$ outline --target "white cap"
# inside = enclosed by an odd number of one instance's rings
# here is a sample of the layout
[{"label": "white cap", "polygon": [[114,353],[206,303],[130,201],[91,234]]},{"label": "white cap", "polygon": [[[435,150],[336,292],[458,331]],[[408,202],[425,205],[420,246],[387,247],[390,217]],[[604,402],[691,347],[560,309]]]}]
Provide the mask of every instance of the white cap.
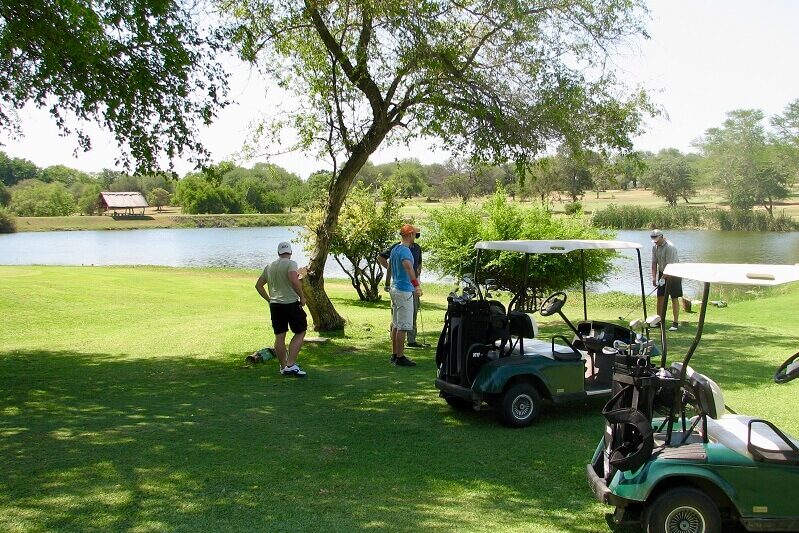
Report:
[{"label": "white cap", "polygon": [[277,249],[278,255],[287,254],[292,254],[292,250],[291,246],[289,242],[280,242]]}]

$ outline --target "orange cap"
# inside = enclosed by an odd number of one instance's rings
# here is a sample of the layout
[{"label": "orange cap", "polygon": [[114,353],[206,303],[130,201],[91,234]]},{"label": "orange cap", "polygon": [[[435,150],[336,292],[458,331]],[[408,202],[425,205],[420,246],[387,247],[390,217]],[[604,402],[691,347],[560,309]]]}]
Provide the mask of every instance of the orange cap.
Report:
[{"label": "orange cap", "polygon": [[400,235],[404,236],[417,233],[419,230],[411,224],[404,224],[401,229],[400,231]]}]

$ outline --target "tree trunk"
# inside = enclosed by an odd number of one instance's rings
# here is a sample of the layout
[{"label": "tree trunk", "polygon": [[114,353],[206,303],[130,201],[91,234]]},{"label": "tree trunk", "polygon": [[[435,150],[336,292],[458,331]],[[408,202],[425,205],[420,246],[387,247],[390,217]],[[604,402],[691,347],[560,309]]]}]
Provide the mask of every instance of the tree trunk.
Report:
[{"label": "tree trunk", "polygon": [[337,227],[340,211],[348,191],[358,172],[381,143],[392,126],[387,121],[373,125],[361,141],[354,148],[350,156],[333,179],[322,222],[315,230],[316,237],[306,274],[303,278],[303,286],[309,311],[312,317],[316,332],[344,330],[345,320],[337,312],[325,291],[324,284],[324,269],[329,253],[332,235]]}]

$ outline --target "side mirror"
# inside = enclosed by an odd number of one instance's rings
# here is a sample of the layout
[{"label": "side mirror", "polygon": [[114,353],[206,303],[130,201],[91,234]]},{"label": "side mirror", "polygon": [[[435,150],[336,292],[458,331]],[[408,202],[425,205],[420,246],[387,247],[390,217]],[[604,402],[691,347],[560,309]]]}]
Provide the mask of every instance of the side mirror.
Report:
[{"label": "side mirror", "polygon": [[659,326],[661,322],[661,317],[658,315],[653,315],[648,317],[647,316],[646,321],[647,327],[654,328]]}]

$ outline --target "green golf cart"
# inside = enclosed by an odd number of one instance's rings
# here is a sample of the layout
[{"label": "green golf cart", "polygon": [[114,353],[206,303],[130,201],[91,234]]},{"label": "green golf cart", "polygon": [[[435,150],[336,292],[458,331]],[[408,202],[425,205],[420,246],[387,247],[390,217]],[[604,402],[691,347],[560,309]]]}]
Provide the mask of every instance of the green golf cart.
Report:
[{"label": "green golf cart", "polygon": [[[495,408],[504,424],[513,427],[529,426],[539,416],[542,399],[558,403],[583,400],[589,397],[610,395],[611,389],[613,357],[602,352],[616,341],[631,343],[637,340],[649,351],[659,352],[646,338],[626,325],[587,319],[585,254],[618,250],[636,250],[641,290],[642,318],[647,317],[639,243],[604,240],[528,240],[524,241],[482,241],[475,244],[477,252],[474,277],[466,277],[462,294],[451,293],[443,327],[437,347],[436,357],[438,373],[435,383],[441,397],[454,408],[479,410],[485,407]],[[561,311],[567,299],[566,292],[556,292],[546,297],[528,285],[530,259],[533,254],[579,254],[582,271],[583,320],[574,325]],[[507,306],[491,297],[492,279],[479,282],[481,260],[489,251],[525,254],[524,272]],[[544,339],[540,338],[537,325],[531,314],[537,311],[544,317],[559,315],[574,335],[557,335]],[[648,327],[658,327],[657,323],[649,320]]]},{"label": "green golf cart", "polygon": [[[613,395],[603,411],[606,421],[605,434],[587,467],[587,479],[599,502],[615,506],[613,522],[641,524],[647,532],[713,533],[743,526],[750,531],[799,531],[799,441],[766,420],[738,414],[725,405],[722,391],[714,381],[689,366],[702,335],[711,284],[772,286],[799,280],[799,268],[795,265],[747,265],[685,263],[668,265],[664,274],[702,282],[702,300],[696,335],[681,362],[666,366],[667,352],[664,334],[662,355],[659,362],[645,355],[637,355],[631,346],[621,343],[607,350],[616,357],[613,380]],[[773,379],[778,383],[786,383],[799,376],[799,356],[798,352],[781,365]]]}]

